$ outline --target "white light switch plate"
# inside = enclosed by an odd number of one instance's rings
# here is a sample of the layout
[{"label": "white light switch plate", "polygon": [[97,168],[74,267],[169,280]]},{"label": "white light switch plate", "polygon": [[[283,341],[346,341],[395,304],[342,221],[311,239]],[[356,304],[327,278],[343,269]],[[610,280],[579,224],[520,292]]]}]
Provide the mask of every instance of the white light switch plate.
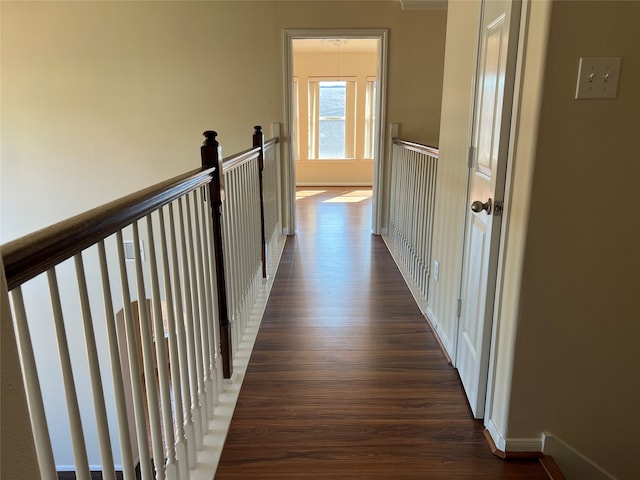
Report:
[{"label": "white light switch plate", "polygon": [[620,71],[621,57],[580,57],[577,85],[575,98],[578,99],[616,98]]}]

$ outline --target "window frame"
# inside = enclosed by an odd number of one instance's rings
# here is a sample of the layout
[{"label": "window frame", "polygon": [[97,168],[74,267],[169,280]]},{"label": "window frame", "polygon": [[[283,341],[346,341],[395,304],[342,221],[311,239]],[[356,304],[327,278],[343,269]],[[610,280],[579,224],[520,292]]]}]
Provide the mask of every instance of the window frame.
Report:
[{"label": "window frame", "polygon": [[[307,78],[308,98],[308,160],[313,161],[352,161],[356,160],[356,105],[357,77],[344,77],[311,77]],[[331,158],[320,158],[320,120],[341,119],[343,117],[320,117],[320,87],[322,82],[345,82],[345,112],[344,116],[345,128],[345,152],[343,157]]]}]

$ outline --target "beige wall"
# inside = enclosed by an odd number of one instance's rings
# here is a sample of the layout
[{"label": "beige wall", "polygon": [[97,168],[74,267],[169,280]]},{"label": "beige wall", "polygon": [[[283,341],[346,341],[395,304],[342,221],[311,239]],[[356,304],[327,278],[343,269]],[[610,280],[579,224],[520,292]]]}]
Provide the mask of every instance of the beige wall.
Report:
[{"label": "beige wall", "polygon": [[[640,261],[640,222],[635,208],[640,167],[637,142],[640,131],[640,52],[638,48],[639,2],[559,2],[553,3],[533,176],[527,237],[522,268],[522,281],[508,435],[521,438],[549,431],[620,479],[640,478],[637,435],[640,430],[637,407],[640,394],[640,306],[638,302]],[[580,56],[622,56],[622,65],[618,96],[616,100],[573,100]]]},{"label": "beige wall", "polygon": [[[271,4],[239,2],[231,8],[224,8],[223,3],[187,2],[2,2],[2,213],[2,241],[10,239],[200,165],[201,131],[217,128],[226,155],[251,146],[252,125],[282,121],[281,38],[273,26],[275,9]],[[253,19],[251,27],[238,31],[243,19]],[[252,71],[263,71],[259,82]]]},{"label": "beige wall", "polygon": [[401,135],[416,141],[434,143],[438,137],[446,11],[402,11],[399,1],[367,2],[320,2],[309,1],[171,2],[1,2],[2,24],[1,215],[0,242],[8,240],[197,166],[202,130],[218,129],[225,155],[249,148],[253,126],[284,123],[283,29],[292,28],[390,28],[387,121],[401,124]]}]

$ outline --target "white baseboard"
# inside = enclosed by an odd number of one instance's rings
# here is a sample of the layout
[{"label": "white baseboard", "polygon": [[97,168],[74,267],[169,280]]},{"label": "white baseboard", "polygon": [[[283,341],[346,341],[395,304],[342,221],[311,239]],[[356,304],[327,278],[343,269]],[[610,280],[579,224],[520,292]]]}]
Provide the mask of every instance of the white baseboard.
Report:
[{"label": "white baseboard", "polygon": [[595,480],[616,480],[616,477],[609,473],[558,437],[550,433],[542,433],[543,446],[542,450],[545,455],[550,455],[568,480],[576,479],[580,480],[584,479]]},{"label": "white baseboard", "polygon": [[427,300],[422,296],[418,287],[411,276],[411,275],[397,252],[393,243],[388,236],[384,235],[382,237],[385,244],[401,274],[415,301],[421,313],[424,315],[427,307]]},{"label": "white baseboard", "polygon": [[505,437],[490,418],[485,418],[485,426],[491,437],[497,449],[503,452],[508,453],[541,452],[542,450],[543,442],[542,437],[536,438],[515,438]]},{"label": "white baseboard", "polygon": [[455,365],[455,360],[453,344],[448,336],[445,336],[442,329],[440,327],[440,323],[437,317],[428,305],[425,312],[425,315],[443,348],[451,361],[452,365]]},{"label": "white baseboard", "polygon": [[503,452],[506,451],[506,439],[504,438],[491,419],[485,419],[485,426],[491,437],[497,449]]}]

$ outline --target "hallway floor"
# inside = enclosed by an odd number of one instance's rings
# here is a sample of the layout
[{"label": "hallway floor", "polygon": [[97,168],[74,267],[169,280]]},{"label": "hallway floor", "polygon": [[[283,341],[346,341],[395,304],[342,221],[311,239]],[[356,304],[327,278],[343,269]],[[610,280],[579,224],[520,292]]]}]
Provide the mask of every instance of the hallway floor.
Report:
[{"label": "hallway floor", "polygon": [[255,344],[215,478],[220,479],[527,479],[548,479],[537,460],[504,461],[492,455],[484,437],[482,422],[473,419],[456,372],[446,361],[381,238],[370,234],[371,214],[371,191],[336,187],[299,189],[297,204],[297,235],[288,239]]}]

